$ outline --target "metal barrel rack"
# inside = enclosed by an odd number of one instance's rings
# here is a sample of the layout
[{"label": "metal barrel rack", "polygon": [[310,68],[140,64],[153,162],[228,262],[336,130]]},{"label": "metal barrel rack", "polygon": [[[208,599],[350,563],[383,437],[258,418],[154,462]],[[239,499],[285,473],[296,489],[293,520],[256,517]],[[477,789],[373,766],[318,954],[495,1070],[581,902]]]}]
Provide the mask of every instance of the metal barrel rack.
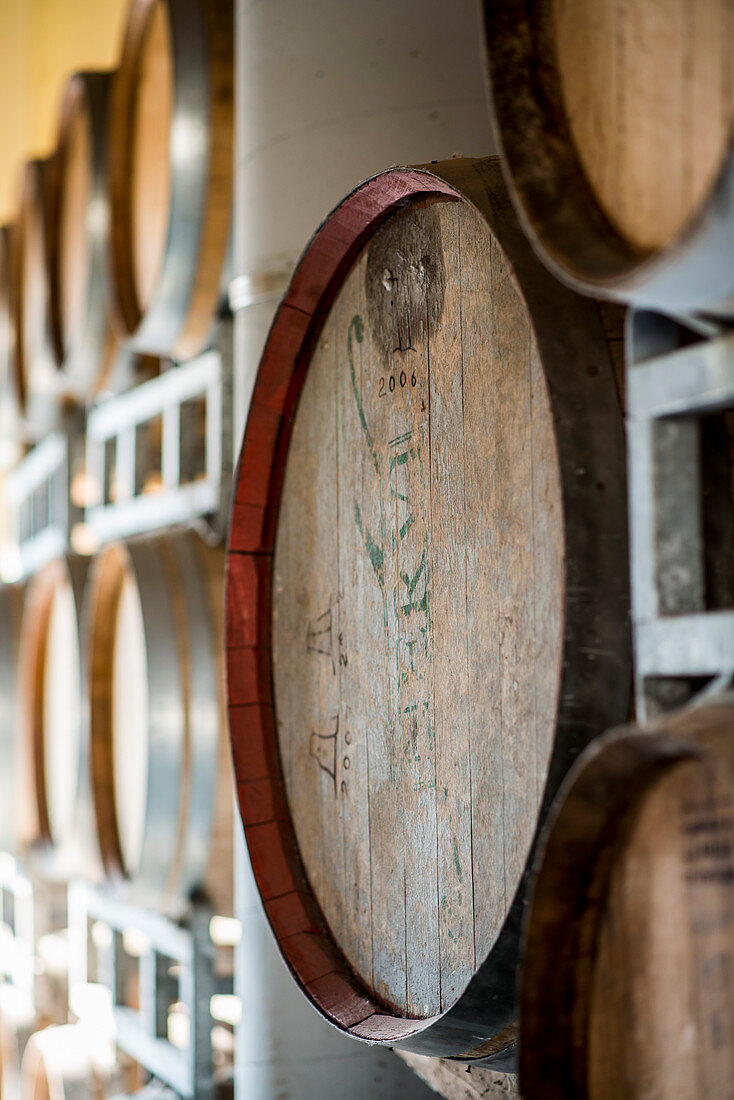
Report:
[{"label": "metal barrel rack", "polygon": [[[636,310],[627,317],[627,424],[630,518],[630,548],[636,701],[639,720],[689,701],[704,690],[707,695],[726,687],[734,672],[734,606],[730,579],[715,574],[711,563],[726,561],[732,542],[731,465],[720,457],[729,450],[724,419],[712,416],[734,408],[734,331],[698,318],[678,318]],[[713,448],[706,444],[713,432],[720,435]]]},{"label": "metal barrel rack", "polygon": [[[232,994],[232,979],[217,977],[214,965],[215,948],[210,933],[211,909],[194,901],[181,924],[148,910],[122,903],[104,890],[76,882],[69,887],[70,985],[96,980],[111,992],[117,1046],[184,1100],[204,1100],[215,1095],[216,1082],[212,1054],[212,1032],[215,1025],[211,1009],[213,996]],[[190,1021],[188,1043],[182,1048],[169,1039],[168,1012],[174,1002]],[[123,939],[132,932],[143,945],[137,956],[137,1007],[130,1006],[128,989],[131,966],[134,962],[124,950]]]}]

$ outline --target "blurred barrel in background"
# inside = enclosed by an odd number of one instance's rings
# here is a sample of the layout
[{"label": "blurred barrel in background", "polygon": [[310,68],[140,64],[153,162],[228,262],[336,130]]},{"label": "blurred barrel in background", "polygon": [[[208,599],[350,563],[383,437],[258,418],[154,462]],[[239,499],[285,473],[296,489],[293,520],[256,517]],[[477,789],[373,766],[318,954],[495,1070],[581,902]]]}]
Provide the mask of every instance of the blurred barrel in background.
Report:
[{"label": "blurred barrel in background", "polygon": [[14,315],[11,296],[12,292],[12,256],[14,229],[13,225],[5,225],[0,228],[0,469],[10,468],[21,456],[24,431],[20,417],[21,413],[20,394],[15,347]]},{"label": "blurred barrel in background", "polygon": [[205,891],[217,912],[230,913],[232,905],[232,798],[223,697],[223,672],[221,636],[223,553],[208,546],[194,531],[178,531],[108,546],[94,562],[88,598],[88,654],[90,678],[92,770],[99,846],[107,874],[137,900],[174,907],[195,890]]},{"label": "blurred barrel in background", "polygon": [[20,734],[18,663],[20,634],[25,592],[25,585],[1,585],[0,591],[0,717],[1,768],[5,786],[0,804],[0,850],[7,852],[16,852],[20,836],[22,807],[19,795],[19,782],[21,771],[21,759],[18,749]]},{"label": "blurred barrel in background", "polygon": [[86,72],[73,75],[66,84],[61,110],[56,159],[57,184],[54,190],[54,246],[49,257],[50,312],[55,354],[60,371],[60,386],[77,401],[84,402],[92,398],[106,382],[111,367],[115,344],[111,323],[108,275],[109,209],[107,190],[107,157],[108,105],[111,73]]},{"label": "blurred barrel in background", "polygon": [[95,877],[96,865],[89,777],[88,723],[84,695],[81,606],[89,559],[82,556],[68,555],[49,564],[29,582],[22,623],[20,670],[23,751],[26,757],[30,804],[25,838],[42,869],[54,879],[76,874]]},{"label": "blurred barrel in background", "polygon": [[233,142],[233,0],[133,0],[111,99],[109,169],[112,222],[112,265],[117,314],[123,332],[132,338],[135,347],[145,352],[183,357],[198,353],[206,343],[218,303],[230,238]]},{"label": "blurred barrel in background", "polygon": [[734,714],[731,697],[688,712],[665,717],[646,729],[629,729],[602,737],[586,751],[565,787],[541,846],[537,877],[532,892],[522,976],[520,1066],[522,1095],[530,1100],[641,1098],[653,1094],[663,1100],[730,1097],[734,1060],[734,770]]},{"label": "blurred barrel in background", "polygon": [[56,181],[56,164],[53,157],[28,161],[23,170],[19,208],[13,236],[12,259],[13,272],[11,293],[15,338],[16,375],[22,409],[32,434],[39,434],[53,425],[59,417],[58,380],[52,345],[48,272],[53,233],[52,214]]},{"label": "blurred barrel in background", "polygon": [[353,1037],[444,1055],[494,1056],[513,1046],[517,960],[527,867],[538,826],[574,756],[593,735],[626,716],[630,691],[624,457],[621,417],[609,352],[596,306],[561,287],[537,264],[516,222],[496,158],[389,171],[360,186],[326,219],[301,260],[275,322],[259,368],[241,456],[229,541],[227,623],[229,713],[239,797],[254,874],[281,951],[314,1004]]},{"label": "blurred barrel in background", "polygon": [[734,13],[726,0],[689,0],[671,5],[642,0],[630,5],[620,0],[565,0],[495,3],[485,2],[491,95],[498,141],[505,154],[508,179],[526,227],[545,260],[565,279],[590,293],[669,310],[712,310],[734,314],[734,277],[729,260],[734,244],[734,163],[731,154],[734,90],[729,65],[734,37]]}]

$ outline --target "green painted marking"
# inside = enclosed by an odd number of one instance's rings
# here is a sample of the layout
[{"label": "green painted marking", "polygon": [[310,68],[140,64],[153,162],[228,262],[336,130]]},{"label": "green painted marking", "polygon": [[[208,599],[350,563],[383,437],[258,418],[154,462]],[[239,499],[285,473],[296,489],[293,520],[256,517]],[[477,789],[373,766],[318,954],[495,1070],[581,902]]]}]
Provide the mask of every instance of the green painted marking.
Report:
[{"label": "green painted marking", "polygon": [[384,555],[382,549],[375,543],[369,530],[363,530],[360,510],[359,505],[355,502],[354,506],[355,512],[355,521],[366,548],[372,567],[380,585],[384,590]]},{"label": "green painted marking", "polygon": [[454,837],[453,844],[453,854],[459,882],[463,882],[462,875],[462,871],[459,856],[457,839],[458,838]]},{"label": "green painted marking", "polygon": [[389,441],[388,446],[393,447],[400,445],[408,441],[412,438],[412,430],[410,430],[405,433]]},{"label": "green painted marking", "polygon": [[[418,567],[412,578],[406,573],[401,573],[401,578],[407,590],[407,603],[402,605],[402,610],[406,616],[417,610],[428,613],[428,570],[426,562],[426,553],[424,549]],[[424,586],[422,598],[415,600],[415,592],[421,577],[424,577]]]},{"label": "green painted marking", "polygon": [[364,324],[362,318],[356,313],[349,324],[347,338],[347,348],[352,386],[359,417],[376,472],[380,474],[379,463],[375,450],[372,437],[366,419],[356,381],[352,337],[356,339],[357,343],[361,344],[364,337]]}]

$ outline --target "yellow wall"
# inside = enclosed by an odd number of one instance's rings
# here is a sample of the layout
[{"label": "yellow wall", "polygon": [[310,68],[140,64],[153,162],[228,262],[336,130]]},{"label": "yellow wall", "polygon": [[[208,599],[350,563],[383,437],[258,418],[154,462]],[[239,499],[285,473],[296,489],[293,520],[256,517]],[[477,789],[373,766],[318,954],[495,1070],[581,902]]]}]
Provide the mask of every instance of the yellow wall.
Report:
[{"label": "yellow wall", "polygon": [[86,68],[114,68],[119,56],[128,0],[0,0],[0,176],[0,222],[13,219],[21,164],[27,157],[49,153],[54,147],[58,113],[65,78],[75,70]]}]

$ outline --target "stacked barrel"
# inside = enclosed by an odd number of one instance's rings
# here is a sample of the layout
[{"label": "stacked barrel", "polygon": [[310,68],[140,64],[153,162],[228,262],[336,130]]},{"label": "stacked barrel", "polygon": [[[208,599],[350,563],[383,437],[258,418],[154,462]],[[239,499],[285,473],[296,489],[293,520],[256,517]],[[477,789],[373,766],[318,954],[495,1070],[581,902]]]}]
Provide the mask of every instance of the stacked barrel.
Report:
[{"label": "stacked barrel", "polygon": [[[174,528],[100,547],[92,557],[71,550],[22,582],[0,588],[3,645],[2,740],[4,792],[1,849],[19,856],[38,881],[62,883],[81,878],[106,885],[114,895],[177,918],[185,915],[194,896],[217,914],[233,914],[232,783],[226,720],[222,639],[224,555],[206,526]],[[231,1],[131,0],[118,68],[111,72],[83,71],[71,76],[62,92],[55,150],[23,166],[16,220],[0,232],[0,415],[5,469],[52,431],[78,432],[87,411],[163,368],[169,370],[213,346],[225,299],[232,214],[233,14]],[[81,1026],[45,1031],[28,1043],[22,1070],[24,1096],[106,1095],[121,1087],[116,1076]],[[54,1017],[34,1018],[33,1007],[1,1005],[0,1013],[13,1086],[29,1032]]]},{"label": "stacked barrel", "polygon": [[[232,4],[178,4],[160,0],[134,0],[129,11],[119,68],[113,73],[83,72],[70,77],[62,98],[57,147],[49,157],[25,165],[17,221],[2,234],[5,281],[4,407],[18,411],[18,438],[29,442],[62,423],[70,408],[86,409],[131,378],[114,368],[122,353],[179,361],[210,346],[225,277],[231,217],[232,100]],[[94,560],[73,553],[49,565],[21,589],[4,588],[8,720],[4,727],[8,757],[21,778],[15,836],[5,838],[6,847],[27,849],[52,876],[115,874],[141,896],[176,905],[207,882],[210,839],[216,836],[225,865],[232,850],[226,826],[218,821],[228,804],[219,634],[223,577],[222,553],[189,529],[107,549]],[[227,912],[231,907],[231,886],[213,890]]]},{"label": "stacked barrel", "polygon": [[[660,710],[687,701],[687,709],[618,731],[633,708],[619,303],[667,314],[681,348],[725,327],[732,315],[731,212],[731,12],[726,4],[487,3],[485,17],[492,119],[501,157],[392,169],[355,188],[317,229],[293,274],[259,361],[240,458],[228,544],[227,637],[229,719],[240,809],[258,890],[280,951],[300,988],[325,1018],[356,1039],[508,1070],[520,1053],[521,1085],[527,1097],[730,1096],[734,1050],[731,699],[689,705],[704,681],[693,646],[686,675],[658,692]],[[731,606],[731,462],[723,367],[717,359],[700,443],[703,612]],[[690,577],[660,562],[670,614],[687,610]],[[656,501],[646,501],[644,522],[663,524]],[[664,352],[649,329],[646,354]]]},{"label": "stacked barrel", "polygon": [[[641,309],[627,331],[628,367],[728,331],[734,310],[731,146],[734,18],[727,3],[486,0],[485,20],[490,110],[498,155],[384,168],[351,189],[313,232],[276,309],[303,205],[285,182],[326,176],[327,167],[297,157],[291,134],[253,147],[242,176],[254,194],[268,175],[261,149],[293,150],[274,187],[284,209],[249,206],[237,273],[246,303],[275,313],[256,371],[241,363],[243,434],[225,553],[194,528],[168,529],[104,546],[91,559],[71,552],[19,586],[2,588],[5,774],[16,776],[2,838],[49,878],[105,880],[117,894],[178,914],[200,893],[220,912],[232,912],[230,795],[235,789],[259,900],[295,986],[349,1040],[519,1073],[525,1097],[729,1098],[734,1067],[734,781],[729,668],[710,686],[692,644],[689,667],[655,687],[655,720],[628,725],[641,696],[629,612],[639,627],[640,570],[628,571],[627,474],[624,427],[623,308]],[[120,355],[176,364],[209,346],[231,273],[232,131],[232,0],[132,0],[119,69],[73,76],[64,95],[56,152],[25,166],[17,220],[0,234],[0,415],[23,445],[130,382]],[[665,524],[669,558],[653,563],[663,592],[656,614],[713,613],[734,605],[734,517],[727,358],[700,367],[713,394],[688,457],[702,499],[695,517],[701,585],[682,570],[675,499],[642,501],[643,521],[657,538]],[[49,1054],[64,1035],[31,1042],[26,1056],[36,1092],[59,1090]],[[672,410],[651,451],[659,467],[682,417]],[[263,335],[260,316],[241,323],[243,360]],[[260,68],[266,108],[283,76],[270,63]],[[676,332],[659,342],[654,315]]]}]

